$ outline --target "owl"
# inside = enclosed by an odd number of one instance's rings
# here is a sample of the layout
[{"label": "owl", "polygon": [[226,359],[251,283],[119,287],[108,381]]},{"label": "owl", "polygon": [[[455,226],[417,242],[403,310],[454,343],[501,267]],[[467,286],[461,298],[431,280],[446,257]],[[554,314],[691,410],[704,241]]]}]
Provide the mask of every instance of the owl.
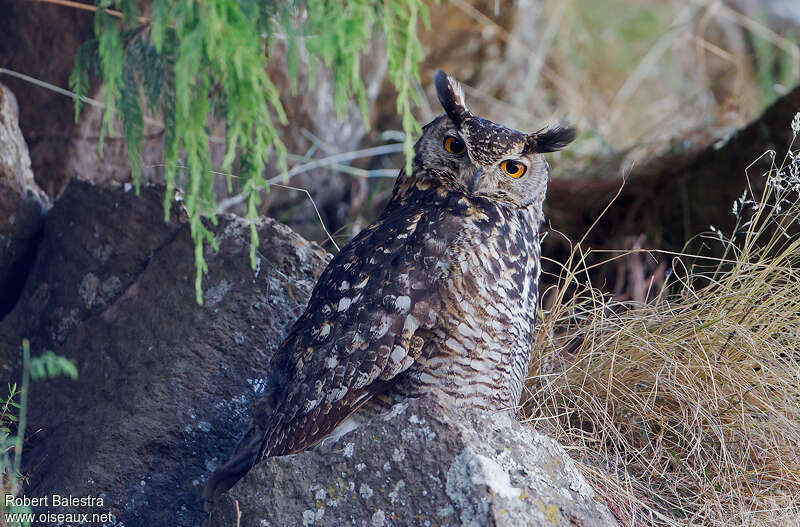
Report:
[{"label": "owl", "polygon": [[410,174],[400,171],[392,197],[377,221],[362,231],[334,257],[317,281],[306,309],[294,325],[272,360],[267,390],[231,460],[216,471],[204,489],[207,508],[217,494],[228,489],[261,459],[300,452],[331,436],[340,435],[391,406],[399,398],[416,397],[437,389],[448,404],[494,410],[513,408],[519,402],[532,346],[540,270],[539,228],[543,220],[542,208],[549,179],[549,165],[542,154],[562,149],[576,137],[573,128],[553,127],[526,134],[474,115],[467,107],[461,87],[442,71],[435,72],[435,88],[444,112],[423,128]]}]

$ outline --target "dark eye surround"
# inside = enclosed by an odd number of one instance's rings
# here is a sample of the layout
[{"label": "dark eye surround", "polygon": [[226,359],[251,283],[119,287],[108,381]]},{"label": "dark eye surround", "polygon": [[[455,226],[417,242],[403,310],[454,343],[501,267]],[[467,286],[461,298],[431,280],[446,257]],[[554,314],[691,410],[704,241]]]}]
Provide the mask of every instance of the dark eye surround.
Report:
[{"label": "dark eye surround", "polygon": [[450,136],[446,136],[443,142],[443,147],[446,151],[450,153],[458,156],[463,155],[466,150],[466,146],[464,142],[460,139],[456,137]]},{"label": "dark eye surround", "polygon": [[527,167],[521,162],[513,160],[504,160],[500,165],[501,169],[508,175],[513,178],[517,179],[521,177],[526,173]]}]

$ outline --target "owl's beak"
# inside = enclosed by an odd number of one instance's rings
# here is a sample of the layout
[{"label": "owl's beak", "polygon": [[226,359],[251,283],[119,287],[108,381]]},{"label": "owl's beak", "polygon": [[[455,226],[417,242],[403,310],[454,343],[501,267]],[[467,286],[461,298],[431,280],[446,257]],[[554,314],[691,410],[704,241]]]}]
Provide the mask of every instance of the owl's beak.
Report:
[{"label": "owl's beak", "polygon": [[483,175],[483,172],[481,168],[474,168],[468,182],[468,188],[470,192],[474,192],[477,188]]}]

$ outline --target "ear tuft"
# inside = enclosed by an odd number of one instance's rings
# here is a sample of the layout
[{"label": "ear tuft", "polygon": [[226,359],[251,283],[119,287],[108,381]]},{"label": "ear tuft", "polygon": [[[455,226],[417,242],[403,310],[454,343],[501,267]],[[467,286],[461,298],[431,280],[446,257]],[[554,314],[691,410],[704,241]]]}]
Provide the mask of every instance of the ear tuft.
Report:
[{"label": "ear tuft", "polygon": [[444,110],[456,126],[460,128],[462,122],[471,115],[466,105],[463,90],[458,82],[441,70],[437,70],[434,77],[437,94],[439,100]]},{"label": "ear tuft", "polygon": [[526,150],[530,152],[543,153],[555,152],[562,149],[572,142],[576,138],[577,132],[575,128],[569,127],[554,126],[528,135]]}]

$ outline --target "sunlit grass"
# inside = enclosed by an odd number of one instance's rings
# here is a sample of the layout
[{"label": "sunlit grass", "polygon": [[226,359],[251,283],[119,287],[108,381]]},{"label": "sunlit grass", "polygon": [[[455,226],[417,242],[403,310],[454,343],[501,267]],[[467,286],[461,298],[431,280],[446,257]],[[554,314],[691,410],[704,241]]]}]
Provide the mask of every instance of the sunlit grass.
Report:
[{"label": "sunlit grass", "polygon": [[[563,265],[557,284],[544,295],[549,305],[535,346],[529,388],[524,401],[524,416],[556,437],[582,465],[598,491],[625,525],[793,525],[800,520],[800,227],[800,155],[790,153],[774,162],[758,197],[746,192],[733,209],[738,221],[736,233],[710,232],[709,238],[726,246],[724,259],[706,258],[702,255],[659,255],[673,260],[665,290],[638,304],[617,302],[586,283],[585,257],[577,243],[571,260]],[[800,124],[799,114],[793,130],[796,138]],[[701,262],[686,267],[684,261]]]},{"label": "sunlit grass", "polygon": [[[427,70],[446,64],[464,83],[467,96],[475,112],[525,131],[548,121],[568,122],[581,130],[578,139],[570,148],[552,157],[559,178],[618,177],[618,169],[597,170],[597,159],[615,158],[617,167],[643,163],[652,157],[705,147],[758,117],[765,107],[800,81],[800,46],[790,32],[778,33],[763,19],[738,12],[728,3],[705,0],[554,0],[515,4],[468,0],[454,0],[440,4],[439,13],[447,18],[447,34],[461,35],[469,44],[441,37],[441,28],[434,23],[435,31],[424,36],[432,54]],[[468,45],[478,50],[503,49],[502,59],[467,52]]]}]

